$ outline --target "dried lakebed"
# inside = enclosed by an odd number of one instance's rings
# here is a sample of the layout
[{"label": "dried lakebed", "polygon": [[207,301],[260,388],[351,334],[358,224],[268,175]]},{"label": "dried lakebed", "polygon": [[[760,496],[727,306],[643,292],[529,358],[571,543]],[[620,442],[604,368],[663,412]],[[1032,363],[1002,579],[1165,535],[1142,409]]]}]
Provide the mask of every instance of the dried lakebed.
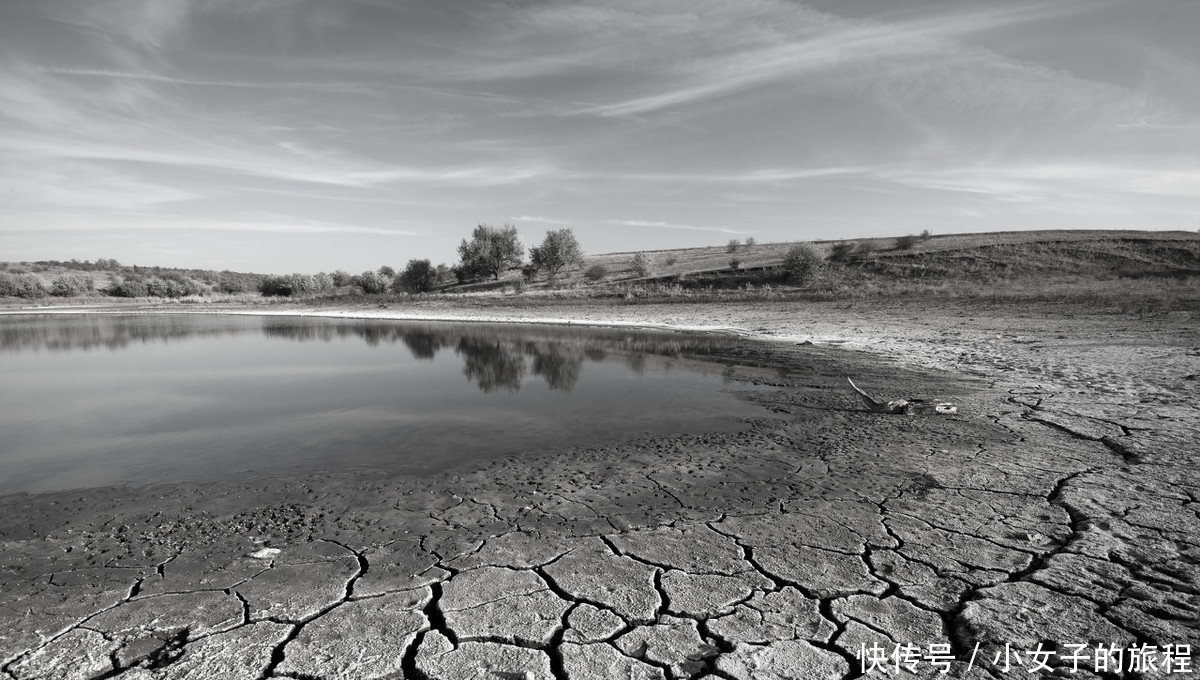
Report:
[{"label": "dried lakebed", "polygon": [[[1123,676],[1096,648],[1184,645],[1129,676],[1156,677],[1195,658],[1200,590],[1200,450],[1193,390],[1165,389],[1142,401],[1137,389],[1100,391],[1083,386],[1098,375],[1122,371],[1120,365],[1075,363],[1074,373],[1049,378],[1028,367],[1087,358],[1009,345],[972,364],[975,375],[903,368],[871,354],[745,341],[722,351],[738,365],[728,376],[765,386],[749,396],[762,410],[741,431],[652,437],[628,443],[509,457],[437,477],[381,479],[347,474],[257,483],[188,485],[8,496],[0,501],[4,594],[0,623],[0,666],[7,677],[234,678],[614,678],[832,678],[860,676],[859,650],[914,645],[917,675],[939,676],[940,651],[949,650],[951,677],[1000,677],[1027,673],[1035,659],[1077,678]],[[907,417],[864,412],[843,376],[884,395],[953,399],[961,408],[957,417]],[[1157,347],[1185,364],[1186,346]]]}]

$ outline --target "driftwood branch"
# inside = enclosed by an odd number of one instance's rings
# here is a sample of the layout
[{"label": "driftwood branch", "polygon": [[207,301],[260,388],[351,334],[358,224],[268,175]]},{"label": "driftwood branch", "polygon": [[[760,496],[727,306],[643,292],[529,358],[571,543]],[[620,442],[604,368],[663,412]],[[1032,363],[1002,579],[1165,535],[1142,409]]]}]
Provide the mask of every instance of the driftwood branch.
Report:
[{"label": "driftwood branch", "polygon": [[957,408],[954,404],[947,402],[931,402],[920,399],[901,399],[886,401],[874,398],[857,386],[848,376],[847,381],[872,412],[913,415],[952,414],[957,413]]}]

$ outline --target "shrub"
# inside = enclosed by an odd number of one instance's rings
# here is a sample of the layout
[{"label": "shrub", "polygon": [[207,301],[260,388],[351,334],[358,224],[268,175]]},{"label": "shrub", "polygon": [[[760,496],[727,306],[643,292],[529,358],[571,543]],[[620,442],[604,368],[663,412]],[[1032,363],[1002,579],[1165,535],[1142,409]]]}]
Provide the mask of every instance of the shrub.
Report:
[{"label": "shrub", "polygon": [[112,281],[109,286],[104,292],[108,295],[114,297],[122,297],[126,298],[145,297],[149,295],[147,284],[139,278],[134,277],[126,279],[117,278]]},{"label": "shrub", "polygon": [[672,255],[673,256],[668,256],[665,260],[665,265],[670,266],[674,266],[678,262],[678,258]]},{"label": "shrub", "polygon": [[95,287],[95,281],[93,276],[89,274],[63,273],[54,278],[49,287],[49,294],[60,297],[73,297],[93,291]]},{"label": "shrub", "polygon": [[44,282],[39,276],[29,273],[14,274],[6,273],[0,273],[0,296],[7,296],[33,299],[46,296],[49,292]]},{"label": "shrub", "polygon": [[343,270],[337,270],[331,274],[335,287],[340,287],[352,285],[352,281],[353,277],[347,272]]},{"label": "shrub", "polygon": [[744,240],[745,250],[750,251],[757,243],[753,237],[749,237]]},{"label": "shrub", "polygon": [[734,270],[739,270],[741,265],[741,261],[736,258],[732,258],[729,263],[730,268]]},{"label": "shrub", "polygon": [[854,242],[837,242],[832,245],[828,260],[832,262],[843,262],[849,259],[855,248]]},{"label": "shrub", "polygon": [[608,273],[607,268],[602,264],[597,263],[587,268],[583,274],[585,280],[589,282],[597,282],[603,279]]},{"label": "shrub", "polygon": [[291,277],[279,275],[267,275],[260,281],[259,288],[260,293],[265,296],[289,297],[296,293]]},{"label": "shrub", "polygon": [[547,231],[544,241],[541,245],[530,249],[530,260],[535,272],[539,270],[545,270],[551,281],[561,269],[566,266],[582,264],[584,251],[570,228]]},{"label": "shrub", "polygon": [[393,289],[398,292],[404,292],[412,294],[428,292],[436,284],[437,272],[429,259],[413,259],[408,261],[405,268],[395,280],[393,284]]},{"label": "shrub", "polygon": [[216,289],[223,293],[232,294],[247,292],[258,289],[259,284],[262,281],[255,282],[252,276],[242,275],[227,270],[221,272],[218,277],[216,284]]},{"label": "shrub", "polygon": [[921,232],[920,237],[922,241],[927,241],[932,238],[931,229],[925,229]]},{"label": "shrub", "polygon": [[736,253],[741,245],[741,242],[737,239],[732,239],[728,241],[727,248],[727,253]]},{"label": "shrub", "polygon": [[327,294],[333,291],[335,287],[334,278],[331,274],[323,272],[313,275],[314,291],[315,294]]},{"label": "shrub", "polygon": [[909,234],[899,237],[895,239],[895,248],[898,250],[911,250],[915,245],[918,239],[917,236]]},{"label": "shrub", "polygon": [[806,285],[812,282],[820,272],[824,264],[824,258],[814,247],[808,244],[799,244],[790,248],[785,255],[782,268],[788,280],[797,285]]},{"label": "shrub", "polygon": [[207,292],[199,283],[178,273],[168,272],[159,276],[146,279],[144,283],[146,290],[146,294],[153,297],[178,298],[190,295],[201,295]]},{"label": "shrub", "polygon": [[394,278],[396,274],[395,270],[389,266],[385,265],[377,269],[378,273],[389,278]]},{"label": "shrub", "polygon": [[392,278],[376,271],[366,271],[356,277],[358,286],[362,288],[363,292],[369,294],[385,293],[391,286],[393,282]]},{"label": "shrub", "polygon": [[865,257],[871,255],[875,250],[874,244],[868,241],[862,241],[857,244],[855,251],[858,257]]},{"label": "shrub", "polygon": [[631,260],[630,265],[636,276],[642,278],[649,276],[654,263],[650,256],[643,252],[638,252]]}]

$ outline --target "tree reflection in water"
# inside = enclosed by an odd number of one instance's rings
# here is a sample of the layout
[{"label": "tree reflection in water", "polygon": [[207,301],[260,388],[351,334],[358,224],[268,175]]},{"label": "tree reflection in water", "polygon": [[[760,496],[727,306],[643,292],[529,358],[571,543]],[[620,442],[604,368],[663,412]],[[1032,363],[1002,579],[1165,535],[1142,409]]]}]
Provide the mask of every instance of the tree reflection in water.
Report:
[{"label": "tree reflection in water", "polygon": [[526,366],[524,356],[503,346],[500,341],[468,337],[462,337],[455,349],[456,353],[464,358],[465,363],[463,374],[477,385],[482,392],[489,393],[502,389],[512,392],[519,392],[526,370]]},{"label": "tree reflection in water", "polygon": [[552,391],[569,392],[579,383],[585,362],[601,363],[617,353],[634,374],[645,373],[647,354],[674,357],[685,355],[704,356],[735,342],[730,338],[605,328],[349,320],[273,316],[167,315],[10,315],[0,317],[0,351],[102,349],[117,351],[133,345],[259,331],[268,337],[307,342],[359,337],[371,347],[401,343],[416,360],[433,361],[441,350],[451,348],[464,362],[463,374],[483,392],[518,392],[529,375],[540,377]]},{"label": "tree reflection in water", "polygon": [[629,331],[621,329],[576,327],[572,328],[490,324],[416,324],[409,322],[343,322],[306,318],[301,326],[293,320],[276,318],[263,326],[267,335],[304,341],[332,336],[357,335],[373,346],[383,343],[402,343],[416,360],[433,360],[442,349],[451,348],[464,362],[463,374],[483,392],[519,392],[528,375],[541,377],[552,391],[569,392],[578,384],[586,362],[598,363],[608,360],[613,352],[618,353],[631,371],[640,376],[645,374],[647,355],[675,357],[686,355],[702,356],[731,345],[734,340],[718,336],[687,335],[658,331]]}]

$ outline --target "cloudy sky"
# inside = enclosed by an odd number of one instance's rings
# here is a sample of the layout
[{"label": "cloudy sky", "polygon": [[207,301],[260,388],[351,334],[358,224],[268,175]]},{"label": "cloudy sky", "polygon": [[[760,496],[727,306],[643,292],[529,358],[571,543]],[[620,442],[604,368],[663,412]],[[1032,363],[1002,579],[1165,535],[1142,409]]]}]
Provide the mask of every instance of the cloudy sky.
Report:
[{"label": "cloudy sky", "polygon": [[453,263],[456,243],[478,223],[515,224],[531,246],[549,229],[572,226],[588,252],[710,245],[750,236],[767,241],[1044,228],[1200,228],[1200,4],[1194,0],[1053,0],[1049,2],[942,0],[615,0],[510,2],[399,0],[3,0],[0,4],[0,260],[115,258],[130,263],[272,272],[367,269],[423,257]]}]

